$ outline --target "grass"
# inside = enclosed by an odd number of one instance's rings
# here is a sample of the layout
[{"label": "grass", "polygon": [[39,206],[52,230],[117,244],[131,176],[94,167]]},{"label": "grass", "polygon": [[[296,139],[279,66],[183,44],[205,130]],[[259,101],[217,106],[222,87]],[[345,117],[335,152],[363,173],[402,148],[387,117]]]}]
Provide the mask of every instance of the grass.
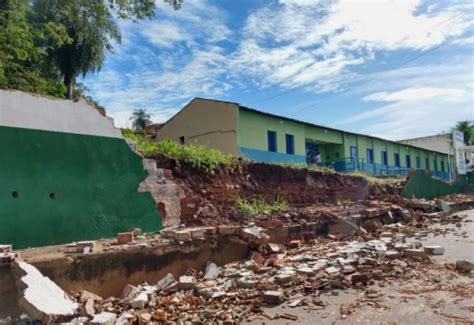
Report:
[{"label": "grass", "polygon": [[248,201],[240,197],[238,197],[235,202],[235,206],[244,214],[250,216],[259,215],[269,215],[274,212],[276,212],[288,210],[289,206],[287,201],[283,200],[278,197],[277,200],[270,205],[262,197],[256,200]]},{"label": "grass", "polygon": [[200,146],[182,145],[167,140],[161,141],[154,141],[149,139],[147,135],[138,135],[132,130],[122,130],[123,136],[135,143],[137,151],[144,156],[151,156],[157,154],[162,154],[170,158],[176,158],[195,168],[200,169],[210,174],[214,174],[217,167],[221,165],[230,165],[235,162],[235,157],[231,155],[225,154],[217,150],[204,148]]},{"label": "grass", "polygon": [[337,172],[332,168],[328,167],[324,167],[312,165],[310,165],[303,163],[298,163],[294,162],[296,163],[275,163],[273,164],[278,165],[286,168],[297,169],[307,169],[305,170],[320,172],[330,174],[334,174]]},{"label": "grass", "polygon": [[405,177],[377,177],[369,175],[365,173],[359,172],[350,172],[352,173],[347,173],[348,176],[361,177],[365,179],[371,184],[396,184],[401,182],[405,180],[407,178]]}]

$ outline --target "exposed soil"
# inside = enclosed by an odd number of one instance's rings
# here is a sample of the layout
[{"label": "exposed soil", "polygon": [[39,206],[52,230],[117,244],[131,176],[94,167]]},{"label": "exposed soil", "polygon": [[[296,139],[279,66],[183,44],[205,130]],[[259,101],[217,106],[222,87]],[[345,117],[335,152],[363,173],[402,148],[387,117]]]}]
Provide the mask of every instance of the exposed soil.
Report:
[{"label": "exposed soil", "polygon": [[263,199],[271,205],[278,200],[285,200],[291,208],[295,209],[328,203],[359,201],[371,198],[393,196],[398,198],[401,190],[401,184],[387,183],[370,184],[366,178],[358,176],[322,172],[310,170],[303,168],[293,168],[277,165],[240,161],[233,166],[219,166],[213,175],[192,167],[183,162],[160,155],[150,157],[155,160],[158,168],[169,170],[174,182],[184,189],[185,196],[181,201],[181,223],[189,226],[194,225],[207,225],[217,223],[225,223],[245,218],[235,207],[235,200],[240,197],[248,201]]}]

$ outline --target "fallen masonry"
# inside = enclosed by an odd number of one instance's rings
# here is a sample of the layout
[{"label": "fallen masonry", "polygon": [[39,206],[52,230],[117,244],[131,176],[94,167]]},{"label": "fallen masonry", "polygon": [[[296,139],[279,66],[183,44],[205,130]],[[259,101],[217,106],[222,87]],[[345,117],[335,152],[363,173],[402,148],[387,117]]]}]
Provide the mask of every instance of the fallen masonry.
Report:
[{"label": "fallen masonry", "polygon": [[[462,217],[442,212],[405,212],[411,215],[408,222],[399,219],[402,208],[398,205],[375,201],[368,204],[385,212],[370,212],[380,217],[358,217],[356,222],[350,222],[350,237],[337,228],[336,235],[311,232],[306,227],[295,237],[286,236],[286,245],[272,241],[273,237],[269,235],[272,229],[259,226],[255,223],[227,226],[186,228],[178,227],[167,229],[157,236],[146,234],[131,230],[127,234],[128,238],[123,245],[114,240],[100,241],[99,246],[94,242],[79,242],[72,245],[74,254],[65,249],[66,255],[97,254],[96,249],[111,250],[138,249],[152,245],[156,240],[183,245],[182,241],[197,241],[210,236],[228,236],[236,240],[244,240],[252,249],[247,260],[234,262],[219,266],[213,261],[208,261],[203,268],[189,268],[181,274],[168,274],[155,283],[128,284],[114,297],[103,298],[86,291],[76,292],[69,296],[32,266],[20,261],[10,261],[11,266],[22,265],[36,280],[30,285],[33,295],[25,287],[21,274],[16,271],[16,278],[22,281],[22,298],[24,310],[34,319],[48,321],[67,316],[67,320],[74,323],[111,324],[145,323],[150,321],[236,324],[245,320],[262,319],[281,319],[297,321],[298,317],[290,313],[270,313],[265,310],[266,306],[285,304],[290,307],[303,306],[312,309],[325,308],[319,297],[323,291],[337,296],[339,291],[352,287],[362,289],[375,283],[417,276],[410,270],[419,270],[432,263],[430,256],[444,254],[444,247],[437,245],[422,246],[418,239],[428,235],[432,231],[442,234],[444,230],[435,228],[428,230],[426,224],[457,224],[462,221]],[[472,272],[472,262],[459,261],[451,267],[461,273]],[[398,216],[390,219],[393,223],[383,225],[378,219],[392,210]],[[10,245],[1,245],[5,253],[11,253]],[[47,309],[53,305],[58,309]]]},{"label": "fallen masonry", "polygon": [[48,323],[64,316],[71,316],[75,314],[77,310],[78,304],[68,297],[66,293],[48,278],[44,277],[34,266],[21,261],[12,262],[12,269],[16,277],[17,285],[22,291],[22,296],[19,302],[20,306],[31,316],[35,319]]},{"label": "fallen masonry", "polygon": [[[210,261],[202,272],[190,269],[176,280],[170,273],[153,285],[146,283],[137,286],[127,285],[120,296],[104,299],[87,292],[78,292],[74,297],[75,303],[50,281],[41,277],[38,271],[24,262],[18,262],[19,266],[38,278],[34,285],[37,291],[27,294],[31,307],[38,309],[44,308],[40,314],[36,311],[30,314],[40,319],[52,319],[53,315],[76,315],[71,323],[78,323],[87,319],[91,324],[112,324],[116,322],[123,324],[144,323],[151,321],[167,322],[186,321],[194,323],[219,322],[223,324],[235,324],[260,317],[267,319],[283,319],[297,321],[298,317],[289,313],[271,314],[262,307],[286,303],[291,307],[302,305],[314,308],[321,308],[320,302],[316,298],[321,291],[329,291],[335,296],[339,290],[354,286],[359,288],[387,278],[404,278],[410,276],[408,270],[430,262],[429,256],[425,251],[441,250],[438,246],[418,249],[419,242],[405,243],[399,235],[403,228],[395,227],[384,233],[382,238],[365,241],[334,241],[322,238],[284,246],[271,243],[258,245],[253,253],[261,256],[260,266],[254,259],[231,263],[221,268]],[[460,263],[464,271],[470,265]],[[394,257],[393,252],[401,252]]]}]

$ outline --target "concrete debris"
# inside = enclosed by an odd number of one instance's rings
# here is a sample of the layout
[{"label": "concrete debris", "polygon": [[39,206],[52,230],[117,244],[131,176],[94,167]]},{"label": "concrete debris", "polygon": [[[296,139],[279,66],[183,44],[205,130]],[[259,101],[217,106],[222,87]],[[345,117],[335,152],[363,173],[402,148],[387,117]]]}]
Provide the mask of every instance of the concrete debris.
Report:
[{"label": "concrete debris", "polygon": [[140,290],[138,287],[128,284],[122,291],[120,298],[124,300],[130,300],[136,296],[140,291]]},{"label": "concrete debris", "polygon": [[167,275],[156,284],[156,287],[158,292],[166,289],[167,288],[168,288],[174,284],[177,284],[177,282],[175,278],[174,278],[172,274],[168,273]]},{"label": "concrete debris", "polygon": [[12,264],[13,268],[13,273],[18,287],[21,288],[21,296],[19,304],[29,315],[35,319],[45,322],[50,322],[61,316],[71,316],[75,314],[78,308],[78,304],[68,297],[68,295],[58,286],[48,278],[43,276],[35,267],[22,261],[17,261]]},{"label": "concrete debris", "polygon": [[443,255],[445,251],[444,247],[437,245],[432,245],[430,246],[425,246],[424,249],[425,252],[431,255]]},{"label": "concrete debris", "polygon": [[109,312],[102,312],[102,313],[95,315],[93,319],[91,320],[89,324],[92,325],[111,325],[115,324],[116,316],[116,314]]},{"label": "concrete debris", "polygon": [[220,273],[220,269],[216,264],[212,263],[208,263],[208,265],[207,265],[203,279],[206,280],[212,280],[216,279],[219,275]]},{"label": "concrete debris", "polygon": [[474,270],[474,263],[464,260],[458,260],[455,265],[456,270],[462,273],[469,273]]}]

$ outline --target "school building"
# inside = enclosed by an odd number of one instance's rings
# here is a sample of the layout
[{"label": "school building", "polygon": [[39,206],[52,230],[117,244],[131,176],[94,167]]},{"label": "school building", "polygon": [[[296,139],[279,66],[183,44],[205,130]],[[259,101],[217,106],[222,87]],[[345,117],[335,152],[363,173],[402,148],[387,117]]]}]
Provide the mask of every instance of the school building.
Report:
[{"label": "school building", "polygon": [[453,178],[453,163],[451,155],[439,151],[424,149],[413,145],[400,143],[380,138],[331,128],[268,113],[240,105],[236,103],[209,99],[195,98],[157,130],[157,140],[168,139],[183,144],[198,145],[219,150],[223,152],[245,157],[251,160],[270,163],[306,163],[309,155],[316,153],[320,165],[333,167],[336,171],[343,172],[360,171],[374,175],[406,175],[410,169],[422,169],[429,170],[433,176],[448,180]]}]

